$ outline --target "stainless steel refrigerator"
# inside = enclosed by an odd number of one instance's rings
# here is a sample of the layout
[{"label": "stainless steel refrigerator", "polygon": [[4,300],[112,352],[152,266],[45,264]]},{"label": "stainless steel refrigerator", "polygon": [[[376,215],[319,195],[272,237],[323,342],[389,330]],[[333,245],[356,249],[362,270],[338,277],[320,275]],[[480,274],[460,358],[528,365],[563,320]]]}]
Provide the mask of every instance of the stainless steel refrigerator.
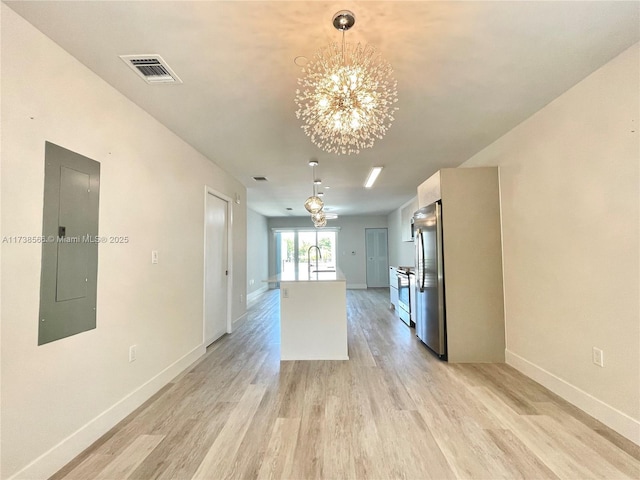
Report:
[{"label": "stainless steel refrigerator", "polygon": [[416,335],[437,355],[446,361],[447,355],[446,328],[446,317],[444,297],[445,293],[443,254],[442,216],[441,201],[415,211],[413,219],[413,229],[416,257],[416,267],[415,271],[416,281],[415,293],[416,297]]}]

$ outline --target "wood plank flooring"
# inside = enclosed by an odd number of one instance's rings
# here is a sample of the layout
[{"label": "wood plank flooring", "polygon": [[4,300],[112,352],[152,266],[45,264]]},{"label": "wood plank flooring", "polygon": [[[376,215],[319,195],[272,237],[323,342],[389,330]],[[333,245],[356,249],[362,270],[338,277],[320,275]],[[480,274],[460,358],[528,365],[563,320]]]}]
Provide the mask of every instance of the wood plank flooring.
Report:
[{"label": "wood plank flooring", "polygon": [[232,335],[227,335],[210,346],[205,356],[55,475],[52,480],[89,479],[119,480],[130,479],[214,480],[221,479],[539,479],[640,479],[640,448],[505,364],[447,364],[435,358],[388,308],[388,290],[348,291],[350,361],[279,362],[279,291],[268,291],[249,310],[247,323]]}]

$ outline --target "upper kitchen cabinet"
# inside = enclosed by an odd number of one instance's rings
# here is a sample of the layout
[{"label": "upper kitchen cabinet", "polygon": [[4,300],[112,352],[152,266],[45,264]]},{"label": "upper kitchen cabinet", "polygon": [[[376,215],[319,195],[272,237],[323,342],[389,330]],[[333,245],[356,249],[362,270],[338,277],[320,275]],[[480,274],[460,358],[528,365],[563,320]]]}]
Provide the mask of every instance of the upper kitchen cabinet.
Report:
[{"label": "upper kitchen cabinet", "polygon": [[440,170],[418,187],[418,200],[420,208],[441,200],[443,258],[445,285],[445,308],[448,356],[449,362],[504,362],[505,348],[501,231],[498,167],[483,167],[479,168],[450,168]]},{"label": "upper kitchen cabinet", "polygon": [[414,212],[418,209],[418,198],[416,197],[403,206],[400,211],[401,215],[401,240],[405,242],[413,242],[412,225],[412,220]]},{"label": "upper kitchen cabinet", "polygon": [[[421,208],[429,205],[441,199],[441,175],[442,169],[434,174],[428,179],[418,186],[417,192],[418,208]],[[447,169],[451,171],[456,169]]]}]

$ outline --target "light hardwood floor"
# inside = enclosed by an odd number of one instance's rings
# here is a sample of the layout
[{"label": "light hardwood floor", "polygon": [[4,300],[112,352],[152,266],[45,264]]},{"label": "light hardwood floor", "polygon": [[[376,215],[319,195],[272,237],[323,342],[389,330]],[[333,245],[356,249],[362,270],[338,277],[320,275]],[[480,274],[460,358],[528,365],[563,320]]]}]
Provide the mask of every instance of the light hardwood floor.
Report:
[{"label": "light hardwood floor", "polygon": [[505,364],[452,365],[438,361],[388,309],[388,290],[348,291],[350,361],[279,362],[279,291],[266,292],[250,309],[247,323],[240,330],[213,343],[204,357],[51,478],[55,480],[123,479],[297,479],[519,479],[640,479],[640,448]]}]

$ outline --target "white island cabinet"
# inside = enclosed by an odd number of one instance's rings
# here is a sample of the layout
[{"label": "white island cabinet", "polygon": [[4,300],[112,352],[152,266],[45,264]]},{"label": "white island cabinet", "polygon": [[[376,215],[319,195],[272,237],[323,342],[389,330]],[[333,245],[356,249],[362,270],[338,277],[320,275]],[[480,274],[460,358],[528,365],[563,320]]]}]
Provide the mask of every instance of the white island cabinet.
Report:
[{"label": "white island cabinet", "polygon": [[340,271],[335,272],[316,272],[297,280],[268,279],[272,282],[277,280],[280,284],[280,300],[281,360],[348,360],[347,332],[346,279]]}]

